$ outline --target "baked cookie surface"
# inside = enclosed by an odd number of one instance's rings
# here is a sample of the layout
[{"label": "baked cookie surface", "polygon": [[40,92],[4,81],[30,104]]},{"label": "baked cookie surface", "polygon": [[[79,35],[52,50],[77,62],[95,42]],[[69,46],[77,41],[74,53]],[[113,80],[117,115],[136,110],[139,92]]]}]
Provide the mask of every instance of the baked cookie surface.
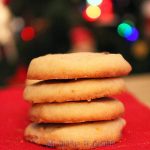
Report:
[{"label": "baked cookie surface", "polygon": [[100,98],[102,99],[92,101],[92,102],[83,101],[77,102],[71,102],[57,103],[53,103],[37,104],[33,105],[30,111],[30,117],[31,121],[37,122],[40,123],[40,122],[45,123],[71,123],[84,122],[91,121],[110,120],[115,119],[121,116],[124,112],[124,107],[123,103],[117,100],[110,98]]},{"label": "baked cookie surface", "polygon": [[120,93],[125,90],[125,84],[123,79],[119,78],[108,78],[104,79],[90,79],[70,80],[52,80],[42,81],[35,84],[29,85],[27,85],[24,91],[24,99],[30,102],[35,103],[55,102],[75,101],[86,100],[96,99],[96,98],[113,96],[114,95]]},{"label": "baked cookie surface", "polygon": [[56,79],[68,79],[87,78],[95,78],[114,77],[126,75],[131,71],[131,67],[129,63],[119,54],[115,54],[95,53],[85,52],[81,52],[79,53],[59,54],[51,54],[39,57],[32,60],[29,66],[27,77],[29,79],[41,80]]},{"label": "baked cookie surface", "polygon": [[34,80],[26,79],[25,84],[26,85],[30,85],[40,82],[42,80]]},{"label": "baked cookie surface", "polygon": [[31,142],[48,146],[53,147],[59,149],[70,150],[70,149],[74,150],[76,149],[80,150],[89,149],[105,145],[109,145],[113,143],[118,141],[121,137],[121,132],[123,128],[125,125],[125,120],[120,118],[115,120],[110,121],[92,122],[88,123],[70,124],[40,124],[32,123],[26,128],[25,133],[25,139]]}]

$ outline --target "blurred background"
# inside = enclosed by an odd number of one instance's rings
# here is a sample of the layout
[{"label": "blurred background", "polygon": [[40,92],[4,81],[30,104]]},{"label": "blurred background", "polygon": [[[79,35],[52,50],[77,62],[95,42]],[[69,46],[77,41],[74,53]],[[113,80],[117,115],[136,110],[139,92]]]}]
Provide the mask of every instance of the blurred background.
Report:
[{"label": "blurred background", "polygon": [[49,53],[61,53],[85,51],[101,52],[106,51],[113,53],[120,53],[129,61],[133,68],[132,74],[137,74],[150,72],[150,0],[43,0],[45,1],[37,0],[0,0],[0,86],[23,83],[25,79],[27,67],[32,58]]}]

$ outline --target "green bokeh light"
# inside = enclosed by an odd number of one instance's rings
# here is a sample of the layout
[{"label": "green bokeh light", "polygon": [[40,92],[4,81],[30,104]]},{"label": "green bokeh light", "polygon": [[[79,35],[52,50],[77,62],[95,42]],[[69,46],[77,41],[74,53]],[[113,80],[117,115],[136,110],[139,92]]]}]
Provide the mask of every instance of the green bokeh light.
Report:
[{"label": "green bokeh light", "polygon": [[120,25],[119,23],[117,30],[119,35],[123,37],[127,37],[131,35],[132,33],[132,26],[128,25],[130,24],[125,23],[121,23]]}]

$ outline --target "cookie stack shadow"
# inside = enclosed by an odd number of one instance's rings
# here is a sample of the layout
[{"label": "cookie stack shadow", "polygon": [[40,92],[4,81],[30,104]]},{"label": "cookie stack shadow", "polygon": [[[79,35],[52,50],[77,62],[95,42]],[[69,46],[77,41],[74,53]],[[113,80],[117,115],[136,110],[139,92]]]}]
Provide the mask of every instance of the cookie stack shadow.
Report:
[{"label": "cookie stack shadow", "polygon": [[125,85],[124,80],[119,77],[124,76],[131,72],[131,67],[127,61],[119,54],[91,53],[72,53],[70,54],[51,54],[33,59],[30,64],[27,77],[27,84],[24,91],[24,99],[32,103],[32,106],[29,113],[30,119],[32,122],[25,130],[25,139],[32,142],[60,149],[89,149],[101,146],[112,144],[120,140],[121,136],[122,130],[126,123],[124,119],[121,117],[125,110],[122,102],[116,99],[112,98],[115,95],[120,93],[125,90]]}]

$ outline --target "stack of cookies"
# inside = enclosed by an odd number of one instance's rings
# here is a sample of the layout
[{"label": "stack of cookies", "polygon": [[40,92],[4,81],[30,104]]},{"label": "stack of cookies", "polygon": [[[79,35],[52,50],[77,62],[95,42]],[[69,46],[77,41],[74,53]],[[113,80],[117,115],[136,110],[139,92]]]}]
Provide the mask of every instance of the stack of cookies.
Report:
[{"label": "stack of cookies", "polygon": [[125,119],[120,118],[124,111],[124,105],[119,101],[111,97],[125,90],[125,82],[119,77],[126,75],[131,71],[131,67],[127,61],[119,54],[91,53],[71,53],[69,54],[51,54],[33,59],[30,64],[28,71],[27,78],[29,81],[24,91],[24,99],[32,103],[32,106],[30,112],[30,119],[33,123],[28,126],[25,131],[25,139],[31,142],[65,150],[70,149],[89,149],[105,145],[109,145],[119,140],[121,136],[122,130],[125,125]]}]

